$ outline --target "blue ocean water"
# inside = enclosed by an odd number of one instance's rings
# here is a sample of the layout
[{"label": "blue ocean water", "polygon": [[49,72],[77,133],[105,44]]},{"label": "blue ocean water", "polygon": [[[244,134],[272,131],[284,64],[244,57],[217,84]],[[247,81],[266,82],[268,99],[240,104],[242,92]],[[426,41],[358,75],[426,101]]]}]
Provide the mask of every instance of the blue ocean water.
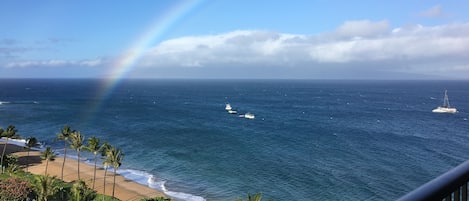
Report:
[{"label": "blue ocean water", "polygon": [[[23,137],[34,136],[44,143],[53,146],[59,153],[63,143],[54,141],[56,135],[64,125],[69,125],[86,136],[96,136],[122,149],[125,155],[120,173],[129,178],[146,185],[162,190],[178,200],[232,200],[246,197],[247,193],[262,192],[264,198],[278,200],[394,200],[466,160],[469,155],[469,81],[350,81],[328,80],[122,80],[107,97],[98,93],[102,81],[85,79],[59,80],[3,79],[0,83],[0,126],[15,125]],[[451,105],[460,111],[455,114],[437,114],[430,111],[442,103],[445,88],[447,89]],[[224,108],[226,103],[230,103],[241,115],[248,112],[255,114],[257,118],[251,120],[227,113]]]}]

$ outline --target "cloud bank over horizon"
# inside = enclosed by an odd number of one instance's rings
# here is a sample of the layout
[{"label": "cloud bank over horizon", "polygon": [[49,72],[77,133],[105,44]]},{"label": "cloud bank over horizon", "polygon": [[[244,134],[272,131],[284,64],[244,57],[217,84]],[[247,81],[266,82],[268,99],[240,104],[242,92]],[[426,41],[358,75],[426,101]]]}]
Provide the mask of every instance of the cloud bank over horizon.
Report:
[{"label": "cloud bank over horizon", "polygon": [[[393,28],[387,20],[378,21],[362,20],[360,21],[346,21],[334,30],[313,35],[294,34],[260,30],[239,30],[218,34],[181,37],[163,41],[145,51],[133,65],[128,76],[138,78],[184,77],[205,78],[346,78],[372,79],[377,78],[397,79],[402,78],[426,78],[461,79],[469,77],[469,23],[456,23],[430,26],[416,25]],[[104,76],[118,66],[119,55],[104,55],[100,58],[73,60],[52,59],[48,60],[22,60],[19,56],[13,61],[1,64],[3,69],[26,68],[61,68],[66,67],[78,69],[99,68],[101,74],[92,76]],[[21,50],[15,45],[19,42],[9,39],[0,39],[0,42],[7,44],[10,49],[0,47],[0,55],[7,57]],[[424,13],[428,16],[434,16],[442,14],[436,6]]]}]

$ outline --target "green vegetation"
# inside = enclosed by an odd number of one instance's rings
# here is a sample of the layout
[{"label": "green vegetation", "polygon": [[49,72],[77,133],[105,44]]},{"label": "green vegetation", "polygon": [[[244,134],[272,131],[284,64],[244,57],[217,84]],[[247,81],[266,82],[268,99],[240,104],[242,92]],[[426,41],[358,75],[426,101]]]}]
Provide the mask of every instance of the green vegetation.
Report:
[{"label": "green vegetation", "polygon": [[27,200],[31,195],[32,191],[30,183],[26,180],[21,178],[9,177],[11,178],[1,179],[0,182],[0,201],[21,200]]},{"label": "green vegetation", "polygon": [[33,184],[33,187],[35,191],[36,195],[38,201],[46,201],[50,199],[58,193],[60,189],[59,181],[54,177],[47,176],[37,175]]},{"label": "green vegetation", "polygon": [[[101,147],[100,152],[103,159],[105,159],[106,156],[108,151],[111,149],[111,145],[107,142],[104,142],[102,146]],[[106,163],[106,161],[104,161],[103,164],[105,172],[104,171],[103,188],[103,194],[105,194],[106,186],[106,180],[107,172],[109,164]]]},{"label": "green vegetation", "polygon": [[78,181],[74,183],[71,190],[72,194],[72,196],[70,200],[75,201],[90,200],[94,200],[92,199],[96,198],[96,192],[86,186],[86,183],[82,180],[78,180]]},{"label": "green vegetation", "polygon": [[9,125],[6,130],[2,130],[4,129],[0,128],[0,137],[5,137],[6,139],[5,146],[4,146],[0,161],[0,166],[2,169],[2,173],[4,173],[5,172],[4,159],[6,149],[6,145],[8,145],[8,142],[10,138],[19,138],[20,136],[16,133],[17,131],[13,125]]},{"label": "green vegetation", "polygon": [[148,198],[142,199],[139,201],[171,201],[171,200],[170,198],[160,197],[157,197],[153,198]]},{"label": "green vegetation", "polygon": [[62,128],[61,133],[57,134],[56,140],[63,140],[64,142],[64,156],[62,165],[61,178],[63,181],[64,168],[66,159],[67,151],[67,145],[69,144],[69,140],[70,136],[74,131],[72,131],[70,127],[67,125],[65,125],[63,129]]},{"label": "green vegetation", "polygon": [[80,180],[73,183],[67,183],[55,177],[39,175],[35,175],[21,171],[21,172],[11,176],[4,174],[0,177],[0,201],[24,201],[29,200],[46,201],[51,200],[53,201],[58,200],[81,201],[119,201],[115,199],[109,196],[98,194],[93,190],[87,187],[84,181]]},{"label": "green vegetation", "polygon": [[112,197],[114,197],[115,187],[115,182],[116,174],[118,169],[121,165],[121,161],[123,160],[123,155],[120,149],[114,147],[110,147],[112,148],[108,150],[106,154],[106,158],[104,162],[106,165],[107,166],[113,166],[114,173],[113,180],[113,186]]},{"label": "green vegetation", "polygon": [[51,161],[54,160],[56,156],[56,154],[55,154],[50,146],[47,146],[45,150],[42,152],[41,153],[41,159],[46,160],[45,175],[47,175],[48,164],[50,160]]},{"label": "green vegetation", "polygon": [[70,142],[70,148],[75,149],[77,153],[77,166],[78,180],[80,180],[80,152],[81,150],[84,146],[84,136],[78,131],[74,131],[70,136],[71,141]]},{"label": "green vegetation", "polygon": [[[39,146],[39,144],[36,138],[34,137],[28,137],[26,140],[25,146],[27,150],[27,158],[29,158],[30,154],[29,156],[31,148]],[[28,167],[29,165],[27,162],[26,167],[26,171],[28,171]]]},{"label": "green vegetation", "polygon": [[[262,193],[258,193],[254,195],[248,194],[247,199],[246,201],[262,201]],[[238,199],[235,201],[243,201],[243,199]]]},{"label": "green vegetation", "polygon": [[[12,138],[20,138],[14,126],[10,125],[6,130],[0,129],[0,137],[6,137],[6,141],[2,153],[0,163],[2,170],[0,176],[0,201],[16,201],[35,200],[39,201],[58,200],[85,201],[118,201],[118,199],[106,195],[98,194],[93,190],[96,177],[96,158],[98,153],[105,157],[104,159],[117,170],[120,166],[122,161],[122,154],[120,150],[106,143],[101,146],[99,144],[99,139],[92,137],[88,139],[88,144],[85,145],[85,138],[77,131],[71,130],[69,126],[65,126],[57,136],[57,140],[63,140],[65,144],[64,157],[66,157],[67,146],[76,150],[80,159],[80,150],[84,149],[91,152],[95,155],[95,170],[93,180],[93,188],[89,188],[84,181],[79,179],[73,183],[69,183],[55,177],[52,177],[47,174],[48,162],[55,159],[56,155],[49,145],[45,150],[41,152],[41,159],[46,160],[45,169],[45,175],[33,175],[21,169],[18,163],[18,156],[11,154],[6,154],[6,148],[8,144],[8,140]],[[38,146],[38,140],[33,137],[28,137],[24,146],[28,153],[27,156],[29,159],[29,152],[32,147]],[[62,179],[63,177],[64,162],[62,165]],[[79,176],[79,164],[78,162],[78,178]]]},{"label": "green vegetation", "polygon": [[3,169],[6,171],[3,173],[8,173],[10,175],[16,172],[20,169],[18,163],[18,157],[14,155],[8,154],[3,157],[4,164]]},{"label": "green vegetation", "polygon": [[88,140],[88,145],[84,148],[87,150],[93,153],[94,155],[94,166],[93,183],[93,190],[95,187],[96,174],[97,162],[97,155],[100,150],[101,150],[100,143],[100,139],[95,137],[90,137]]}]

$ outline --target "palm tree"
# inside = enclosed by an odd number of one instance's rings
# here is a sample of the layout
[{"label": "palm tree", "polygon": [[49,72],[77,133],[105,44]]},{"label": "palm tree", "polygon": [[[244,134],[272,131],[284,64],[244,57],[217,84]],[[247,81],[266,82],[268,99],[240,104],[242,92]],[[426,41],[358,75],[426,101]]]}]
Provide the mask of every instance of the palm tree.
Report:
[{"label": "palm tree", "polygon": [[70,136],[70,147],[75,150],[76,150],[77,154],[77,158],[78,162],[77,164],[78,170],[78,180],[80,180],[80,151],[84,146],[84,136],[79,133],[81,132],[77,131],[74,131]]},{"label": "palm tree", "polygon": [[6,139],[6,141],[4,145],[2,155],[0,161],[0,166],[2,169],[2,173],[4,173],[4,167],[3,160],[5,155],[6,147],[7,147],[9,138],[17,138],[20,136],[16,133],[17,131],[13,125],[9,125],[6,130],[0,129],[1,133],[0,132],[0,137],[5,137]]},{"label": "palm tree", "polygon": [[55,194],[60,190],[60,186],[58,181],[55,177],[51,177],[47,175],[44,176],[40,175],[36,175],[33,187],[34,187],[35,191],[37,195],[37,200],[40,201],[47,201],[49,197],[53,196]]},{"label": "palm tree", "polygon": [[70,199],[72,201],[85,201],[94,200],[94,199],[96,196],[96,192],[91,189],[88,188],[86,184],[83,180],[77,180],[73,185],[71,189],[71,193],[72,195]]},{"label": "palm tree", "polygon": [[47,175],[48,163],[50,161],[54,160],[56,156],[56,154],[55,154],[50,146],[47,146],[45,150],[41,153],[41,158],[44,160],[46,160],[46,162],[45,175]]},{"label": "palm tree", "polygon": [[100,139],[95,137],[92,137],[88,139],[88,145],[84,148],[87,150],[93,153],[94,155],[94,169],[93,184],[92,189],[96,188],[95,187],[96,172],[97,160],[97,155],[101,148],[100,145]]},{"label": "palm tree", "polygon": [[57,134],[57,140],[63,140],[64,142],[64,156],[62,165],[61,178],[63,181],[64,168],[66,159],[67,149],[67,145],[69,144],[69,140],[71,133],[75,132],[76,131],[72,131],[68,125],[65,125],[63,129],[62,128],[61,133]]},{"label": "palm tree", "polygon": [[[261,201],[262,199],[262,193],[258,193],[254,195],[252,195],[248,193],[247,201]],[[237,199],[239,200],[235,200],[238,201],[244,201],[241,199]],[[271,199],[270,199],[271,201],[273,200]]]},{"label": "palm tree", "polygon": [[113,147],[109,150],[108,149],[106,160],[105,158],[105,163],[109,165],[113,166],[114,173],[113,180],[113,187],[112,196],[114,199],[115,185],[115,180],[117,171],[120,166],[123,159],[123,155],[120,149]]},{"label": "palm tree", "polygon": [[[26,141],[25,145],[27,149],[27,157],[29,160],[30,151],[32,147],[35,147],[39,146],[38,140],[34,137],[28,137],[26,140]],[[28,171],[28,169],[29,163],[26,163],[26,171]]]},{"label": "palm tree", "polygon": [[[105,159],[106,155],[107,157],[107,153],[111,148],[111,146],[106,140],[101,147],[100,150],[101,156]],[[110,165],[110,164],[105,161],[104,159],[103,164],[105,171],[104,170],[103,186],[103,195],[105,195],[106,186],[106,182],[107,170]],[[104,201],[104,196],[103,199]]]}]

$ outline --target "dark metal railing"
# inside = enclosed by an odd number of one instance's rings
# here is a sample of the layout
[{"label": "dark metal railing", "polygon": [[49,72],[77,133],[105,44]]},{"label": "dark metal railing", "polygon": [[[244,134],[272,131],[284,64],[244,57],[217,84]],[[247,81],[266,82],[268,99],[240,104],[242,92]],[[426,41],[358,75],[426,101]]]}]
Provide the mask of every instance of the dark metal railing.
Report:
[{"label": "dark metal railing", "polygon": [[467,186],[469,179],[469,161],[466,161],[453,169],[445,173],[425,184],[416,189],[402,197],[397,200],[400,201],[440,201],[444,200],[447,201],[467,201],[468,196],[468,190]]}]

